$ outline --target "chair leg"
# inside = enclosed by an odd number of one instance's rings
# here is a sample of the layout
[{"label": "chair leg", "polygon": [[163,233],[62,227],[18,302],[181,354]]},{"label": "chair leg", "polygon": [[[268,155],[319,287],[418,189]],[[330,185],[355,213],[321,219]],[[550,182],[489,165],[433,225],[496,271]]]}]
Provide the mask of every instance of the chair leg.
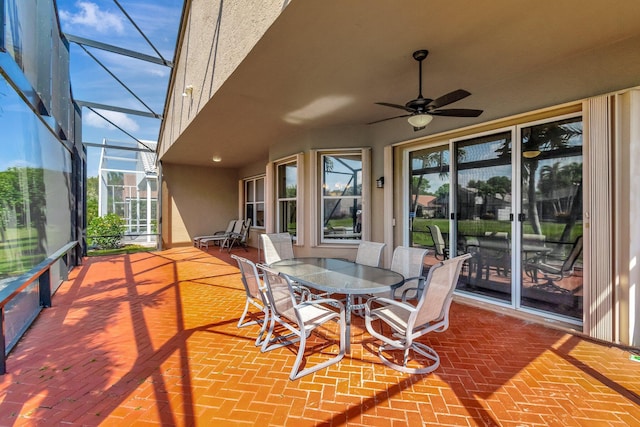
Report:
[{"label": "chair leg", "polygon": [[301,334],[300,346],[299,347],[295,363],[290,375],[290,380],[295,380],[307,375],[315,372],[337,363],[341,361],[345,354],[346,342],[345,344],[346,334],[345,312],[341,310],[339,324],[340,334],[339,351],[337,355],[330,359],[309,368],[299,371],[298,370],[303,359],[306,341],[306,337],[310,334]]},{"label": "chair leg", "polygon": [[[262,325],[261,326],[260,330],[255,342],[255,346],[261,346],[263,342],[263,338],[262,338],[265,333],[268,323],[269,315],[269,311],[267,307],[260,307],[259,305],[247,298],[244,310],[238,322],[237,327],[241,328],[252,325],[258,324]],[[252,320],[245,322],[245,319],[249,312],[250,305],[252,305],[259,309],[263,311],[263,319]]]},{"label": "chair leg", "polygon": [[[378,355],[383,364],[401,372],[412,374],[422,374],[429,373],[437,369],[440,364],[440,359],[438,354],[430,347],[421,343],[413,342],[408,348],[400,348],[389,345],[380,345]],[[412,351],[434,362],[433,363],[421,368],[414,368],[408,367],[409,357],[411,351]],[[403,365],[399,365],[384,355],[384,352],[389,352],[392,351],[403,351]]]}]

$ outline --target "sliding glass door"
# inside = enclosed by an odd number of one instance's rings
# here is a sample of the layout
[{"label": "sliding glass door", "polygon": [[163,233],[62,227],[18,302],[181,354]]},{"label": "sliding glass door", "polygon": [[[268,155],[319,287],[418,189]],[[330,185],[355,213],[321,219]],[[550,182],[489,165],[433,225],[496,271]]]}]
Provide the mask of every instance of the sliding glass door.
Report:
[{"label": "sliding glass door", "polygon": [[583,222],[582,185],[582,120],[578,117],[520,128],[520,179],[521,187],[520,242],[519,248],[521,261],[520,292],[520,305],[578,319],[582,319],[583,299],[582,249]]},{"label": "sliding glass door", "polygon": [[409,222],[410,230],[409,236],[410,245],[434,248],[434,256],[441,261],[448,253],[450,229],[449,225],[450,185],[450,159],[449,144],[414,151],[409,154],[410,172]]},{"label": "sliding glass door", "polygon": [[521,125],[460,139],[410,152],[409,207],[410,245],[432,248],[434,261],[468,252],[473,256],[463,270],[457,292],[550,317],[558,316],[579,323],[582,318],[582,208],[582,119],[578,116]]},{"label": "sliding glass door", "polygon": [[511,159],[512,143],[512,130],[505,131],[459,141],[454,144],[456,155],[456,177],[455,224],[458,252],[472,254],[468,274],[465,281],[461,282],[457,289],[470,293],[511,303],[512,299],[511,265],[512,197],[512,179],[513,171]]}]

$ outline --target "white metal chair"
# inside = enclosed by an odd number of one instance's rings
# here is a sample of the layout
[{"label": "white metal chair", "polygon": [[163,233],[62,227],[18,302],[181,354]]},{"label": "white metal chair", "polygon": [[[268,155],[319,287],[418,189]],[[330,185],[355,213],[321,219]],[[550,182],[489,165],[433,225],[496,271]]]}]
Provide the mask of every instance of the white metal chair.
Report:
[{"label": "white metal chair", "polygon": [[227,248],[229,253],[233,247],[237,245],[243,247],[248,252],[247,243],[251,226],[251,218],[244,220],[238,220],[239,225],[240,223],[239,232],[237,232],[238,226],[234,227],[234,231],[228,235],[226,239],[223,242],[220,248],[221,251],[225,248]]},{"label": "white metal chair", "polygon": [[[234,254],[230,256],[237,261],[242,277],[242,281],[246,295],[246,300],[244,309],[237,326],[240,328],[256,324],[262,325],[255,343],[256,346],[261,346],[263,342],[263,335],[265,334],[269,318],[269,311],[268,302],[265,292],[265,287],[260,277],[255,263],[247,259]],[[258,318],[254,320],[244,320],[249,314],[249,310],[252,305],[262,312],[262,318]]]},{"label": "white metal chair", "polygon": [[294,258],[293,244],[291,235],[288,233],[269,233],[267,234],[261,234],[262,245],[264,254],[265,264],[269,265],[277,261]]},{"label": "white metal chair", "polygon": [[[419,374],[431,372],[440,365],[440,357],[434,349],[416,340],[429,332],[444,332],[449,326],[449,310],[453,295],[463,263],[472,255],[466,254],[454,258],[442,261],[430,268],[425,284],[416,305],[387,298],[376,297],[368,300],[365,307],[365,324],[368,331],[372,336],[383,342],[379,349],[379,357],[384,364],[399,371],[412,374]],[[374,327],[374,322],[378,320],[392,328],[393,336],[387,336]]]},{"label": "white metal chair", "polygon": [[[298,301],[290,279],[285,275],[281,275],[265,266],[259,265],[263,272],[263,277],[270,308],[270,325],[261,349],[264,352],[299,342],[296,358],[289,379],[294,380],[339,362],[344,357],[345,351],[346,322],[344,305],[336,300],[327,298],[312,300]],[[304,356],[307,339],[314,330],[331,320],[339,322],[339,347],[338,354],[326,361],[305,369],[301,369]],[[277,335],[275,331],[276,323],[291,333],[283,336]],[[330,304],[340,309],[337,311],[322,304]]]},{"label": "white metal chair", "polygon": [[441,260],[445,259],[449,257],[449,249],[447,248],[439,226],[435,225],[430,225],[426,227],[428,228],[431,236],[434,243],[434,247],[435,255],[436,259]]},{"label": "white metal chair", "polygon": [[424,259],[428,253],[428,249],[402,246],[399,246],[394,249],[390,270],[394,271],[403,275],[405,279],[403,285],[397,288],[392,291],[392,298],[405,300],[410,299],[415,299],[419,298],[419,290],[422,289],[425,278],[423,274]]},{"label": "white metal chair", "polygon": [[201,248],[205,247],[208,248],[209,243],[222,243],[227,236],[232,232],[235,226],[237,220],[230,220],[225,231],[218,231],[211,235],[197,236],[193,238],[193,243],[195,247]]},{"label": "white metal chair", "polygon": [[372,242],[368,241],[364,241],[360,243],[358,248],[355,261],[356,263],[375,267],[379,267],[383,249],[387,245],[384,243]]}]

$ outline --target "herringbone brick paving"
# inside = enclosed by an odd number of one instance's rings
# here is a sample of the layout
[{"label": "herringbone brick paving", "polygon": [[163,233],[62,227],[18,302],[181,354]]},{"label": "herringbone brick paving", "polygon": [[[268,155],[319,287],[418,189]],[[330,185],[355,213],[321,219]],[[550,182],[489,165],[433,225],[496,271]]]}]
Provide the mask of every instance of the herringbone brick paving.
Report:
[{"label": "herringbone brick paving", "polygon": [[[295,354],[288,347],[263,354],[253,344],[257,327],[236,328],[244,301],[237,265],[228,255],[212,248],[208,253],[189,247],[159,252],[86,259],[84,265],[76,268],[54,297],[52,307],[45,310],[8,358],[8,374],[0,378],[0,426],[106,425],[121,426],[168,425],[237,426],[640,426],[640,363],[630,361],[628,352],[535,324],[456,303],[452,306],[450,330],[423,338],[442,355],[442,367],[429,375],[405,375],[383,366],[374,353],[375,345],[359,318],[354,319],[352,352],[340,363],[294,382],[287,380]],[[310,364],[324,355],[309,353]],[[244,254],[255,260],[258,256],[254,250]]]}]

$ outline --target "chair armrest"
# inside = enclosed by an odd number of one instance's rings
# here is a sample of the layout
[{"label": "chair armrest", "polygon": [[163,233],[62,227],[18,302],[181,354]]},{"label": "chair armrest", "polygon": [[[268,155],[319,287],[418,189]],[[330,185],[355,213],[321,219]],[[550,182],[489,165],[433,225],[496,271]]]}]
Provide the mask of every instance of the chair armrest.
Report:
[{"label": "chair armrest", "polygon": [[370,309],[373,302],[380,304],[392,305],[397,306],[410,312],[417,310],[414,306],[405,302],[383,297],[370,297],[366,302],[366,306]]},{"label": "chair armrest", "polygon": [[[421,276],[417,276],[415,277],[405,278],[404,282],[402,286],[403,286],[409,282],[414,281],[418,281],[417,286],[404,289],[404,290],[401,296],[401,299],[406,302],[407,296],[408,291],[416,291],[416,300],[424,288],[424,284],[427,277]],[[393,292],[395,298],[395,289]]]}]

